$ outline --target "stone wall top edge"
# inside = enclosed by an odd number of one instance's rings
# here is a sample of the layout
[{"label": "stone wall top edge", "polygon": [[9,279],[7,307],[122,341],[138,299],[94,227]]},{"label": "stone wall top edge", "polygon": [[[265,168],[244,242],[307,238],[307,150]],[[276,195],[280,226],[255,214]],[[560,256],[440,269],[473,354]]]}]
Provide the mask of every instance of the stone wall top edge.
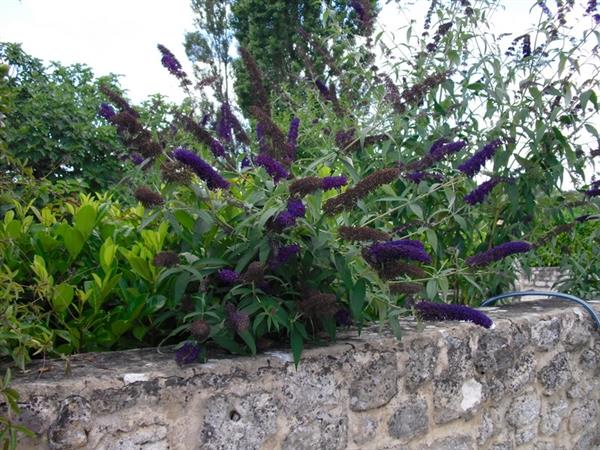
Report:
[{"label": "stone wall top edge", "polygon": [[[276,349],[251,357],[225,355],[210,359],[205,364],[192,364],[181,367],[176,364],[172,347],[159,352],[155,347],[103,353],[90,353],[75,355],[69,359],[68,368],[65,360],[33,361],[24,373],[13,372],[13,384],[18,390],[20,386],[33,393],[37,386],[53,384],[85,386],[92,377],[95,384],[105,387],[118,387],[139,381],[147,381],[159,378],[188,378],[199,375],[223,375],[241,371],[256,371],[264,368],[293,367],[290,349]],[[350,351],[367,352],[401,351],[415,339],[438,340],[444,336],[462,336],[478,333],[500,332],[510,326],[524,322],[533,323],[537,321],[574,316],[592,329],[593,323],[589,313],[571,303],[552,299],[524,302],[481,309],[494,320],[495,326],[490,331],[468,322],[425,322],[423,330],[418,330],[416,320],[405,320],[400,322],[403,332],[402,340],[397,340],[386,326],[382,329],[376,325],[365,327],[359,336],[356,330],[341,331],[336,342],[327,346],[308,348],[303,353],[301,365],[322,359],[342,356]],[[596,310],[600,312],[600,301],[590,302]]]}]

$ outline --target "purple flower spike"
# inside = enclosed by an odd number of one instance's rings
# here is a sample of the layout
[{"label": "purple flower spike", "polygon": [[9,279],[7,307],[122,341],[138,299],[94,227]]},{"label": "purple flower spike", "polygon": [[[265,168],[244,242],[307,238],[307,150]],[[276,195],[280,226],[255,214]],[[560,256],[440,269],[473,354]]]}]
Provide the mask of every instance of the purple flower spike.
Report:
[{"label": "purple flower spike", "polygon": [[347,185],[348,181],[345,176],[330,176],[324,177],[321,181],[321,186],[323,190],[327,190],[339,188],[343,186]]},{"label": "purple flower spike", "polygon": [[304,205],[300,199],[290,199],[288,202],[287,207],[287,211],[295,218],[305,217],[306,210]]},{"label": "purple flower spike", "polygon": [[483,266],[502,259],[510,255],[518,253],[524,253],[529,251],[532,249],[532,245],[523,241],[514,241],[501,244],[486,251],[467,258],[466,263],[469,266]]},{"label": "purple flower spike", "polygon": [[422,301],[414,305],[415,310],[422,320],[433,321],[445,321],[449,320],[462,321],[468,321],[486,328],[490,328],[494,323],[488,316],[481,312],[472,308],[463,305],[435,303],[427,301]]},{"label": "purple flower spike", "polygon": [[265,127],[263,123],[262,122],[258,122],[256,126],[256,132],[257,138],[259,145],[260,153],[268,153],[269,151],[269,147],[267,141],[267,139],[265,133]]},{"label": "purple flower spike", "polygon": [[221,143],[215,139],[214,139],[210,142],[210,146],[209,146],[211,151],[215,157],[221,157],[225,156],[225,149]]},{"label": "purple flower spike", "polygon": [[282,246],[277,249],[275,257],[271,264],[271,268],[274,269],[286,263],[300,251],[300,246],[297,244],[290,244],[292,245]]},{"label": "purple flower spike", "polygon": [[465,202],[471,205],[482,203],[490,192],[492,191],[494,187],[503,180],[500,178],[496,177],[484,182],[464,197]]},{"label": "purple flower spike", "polygon": [[306,212],[305,207],[301,200],[297,199],[289,199],[286,210],[277,215],[273,221],[273,228],[277,231],[281,231],[294,225],[297,218],[304,217]]},{"label": "purple flower spike", "polygon": [[189,364],[198,361],[200,353],[200,348],[199,346],[189,342],[186,342],[183,346],[176,351],[176,356],[175,356],[177,364],[181,366],[182,365]]},{"label": "purple flower spike", "polygon": [[585,192],[585,195],[588,197],[593,197],[600,196],[600,187],[598,188],[594,188],[589,190]]},{"label": "purple flower spike", "polygon": [[295,117],[291,120],[288,132],[287,141],[290,153],[289,156],[292,161],[296,158],[297,140],[299,131],[300,119]]},{"label": "purple flower spike", "polygon": [[294,225],[296,218],[292,214],[287,211],[284,211],[277,215],[273,222],[273,226],[277,231],[281,231],[286,228],[288,228]]},{"label": "purple flower spike", "polygon": [[276,184],[279,180],[288,178],[289,174],[282,164],[273,158],[266,154],[262,153],[255,158],[255,163],[260,166],[264,167],[267,172],[273,179]]},{"label": "purple flower spike", "polygon": [[494,155],[496,151],[502,143],[500,139],[495,139],[484,146],[470,158],[457,167],[460,171],[471,177],[478,173],[485,164],[487,160],[491,159]]},{"label": "purple flower spike", "polygon": [[106,103],[101,103],[99,110],[99,115],[109,121],[116,115],[114,108],[110,105]]},{"label": "purple flower spike", "polygon": [[217,278],[223,283],[228,285],[232,285],[234,284],[239,280],[240,274],[233,270],[229,269],[221,269],[217,271]]},{"label": "purple flower spike", "polygon": [[183,81],[187,79],[187,74],[183,71],[180,63],[170,50],[159,43],[157,46],[162,55],[161,62],[164,67],[173,75],[179,79]]},{"label": "purple flower spike", "polygon": [[232,114],[229,105],[225,102],[221,105],[221,109],[219,119],[216,125],[217,132],[220,138],[221,139],[227,142],[231,142],[232,138],[232,130],[233,126],[232,121]]},{"label": "purple flower spike", "polygon": [[229,303],[225,305],[226,321],[227,325],[235,331],[240,333],[248,329],[250,323],[249,316],[246,314],[237,310],[234,305]]},{"label": "purple flower spike", "polygon": [[341,307],[334,315],[334,317],[337,326],[348,326],[352,325],[352,318],[351,313],[349,309],[345,307]]},{"label": "purple flower spike", "polygon": [[419,241],[405,239],[376,243],[367,248],[367,253],[370,259],[375,263],[380,263],[401,258],[419,261],[425,263],[431,263],[431,258],[426,252],[422,243]]},{"label": "purple flower spike", "polygon": [[315,84],[322,96],[325,100],[331,100],[331,94],[328,87],[319,79],[315,80]]},{"label": "purple flower spike", "polygon": [[241,167],[242,169],[251,167],[251,161],[249,157],[247,156],[246,156],[242,159],[241,163]]},{"label": "purple flower spike", "polygon": [[212,190],[217,189],[227,189],[231,184],[227,181],[206,162],[193,152],[182,147],[180,147],[173,151],[173,157],[179,161],[192,169],[197,176],[206,182],[208,188]]},{"label": "purple flower spike", "polygon": [[132,152],[130,155],[130,159],[133,164],[136,165],[140,165],[144,162],[145,158],[139,153],[135,152]]}]

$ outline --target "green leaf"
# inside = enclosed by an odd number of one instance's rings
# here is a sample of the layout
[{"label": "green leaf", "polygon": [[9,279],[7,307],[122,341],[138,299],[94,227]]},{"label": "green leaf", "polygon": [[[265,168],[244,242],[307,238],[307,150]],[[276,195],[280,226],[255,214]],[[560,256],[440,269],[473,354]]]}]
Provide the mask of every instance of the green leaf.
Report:
[{"label": "green leaf", "polygon": [[63,231],[62,236],[66,247],[72,259],[75,259],[79,254],[83,248],[85,241],[85,239],[81,232],[78,230],[65,224],[65,227],[60,231]]},{"label": "green leaf", "polygon": [[111,330],[114,335],[118,337],[119,336],[123,334],[130,329],[131,325],[129,321],[120,319],[116,320],[111,323]]},{"label": "green leaf", "polygon": [[420,219],[423,220],[424,216],[422,208],[417,204],[411,203],[409,203],[408,206],[411,211]]},{"label": "green leaf", "polygon": [[256,354],[256,346],[255,341],[253,336],[248,329],[238,333],[241,338],[242,338],[249,348],[253,356]]},{"label": "green leaf", "polygon": [[79,209],[74,218],[74,225],[77,230],[81,233],[83,237],[88,237],[94,227],[97,215],[95,208],[91,205],[85,205]]},{"label": "green leaf", "polygon": [[426,292],[428,299],[433,300],[435,297],[438,291],[438,285],[437,280],[433,279],[432,279],[427,282],[426,288]]},{"label": "green leaf", "polygon": [[356,283],[352,289],[350,293],[350,309],[354,318],[358,322],[362,322],[362,312],[366,296],[366,283],[364,279],[359,279]]},{"label": "green leaf", "polygon": [[390,327],[395,337],[400,340],[402,335],[402,332],[401,327],[399,323],[397,315],[391,315],[388,317],[388,321],[390,325]]},{"label": "green leaf", "polygon": [[74,296],[74,289],[71,285],[64,283],[55,286],[52,302],[53,310],[59,313],[63,313],[68,308],[72,301]]},{"label": "green leaf", "polygon": [[111,236],[105,240],[105,241],[101,247],[99,254],[100,262],[101,266],[106,274],[110,269],[117,251],[117,246],[113,242]]}]

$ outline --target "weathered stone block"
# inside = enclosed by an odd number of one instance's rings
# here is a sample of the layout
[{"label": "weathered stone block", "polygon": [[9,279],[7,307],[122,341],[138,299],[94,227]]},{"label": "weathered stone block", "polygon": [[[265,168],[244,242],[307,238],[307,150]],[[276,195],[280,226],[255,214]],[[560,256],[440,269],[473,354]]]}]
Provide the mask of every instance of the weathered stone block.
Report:
[{"label": "weathered stone block", "polygon": [[541,407],[541,402],[538,396],[533,392],[531,393],[527,393],[515,398],[511,403],[506,414],[506,419],[509,424],[516,428],[520,428],[524,425],[530,424],[538,419]]},{"label": "weathered stone block", "polygon": [[558,399],[549,403],[545,411],[542,415],[540,423],[540,432],[544,435],[551,435],[555,434],[559,431],[562,420],[567,415],[569,408],[568,402],[563,399]]},{"label": "weathered stone block", "polygon": [[567,354],[563,352],[558,354],[545,366],[538,372],[538,378],[540,382],[545,389],[547,393],[553,392],[565,386],[571,378],[571,371]]},{"label": "weathered stone block", "polygon": [[509,342],[509,337],[493,332],[489,332],[479,337],[478,347],[474,357],[474,364],[477,371],[481,374],[507,369],[511,366],[513,359],[515,355],[511,352]]},{"label": "weathered stone block", "polygon": [[532,325],[532,329],[531,338],[534,345],[540,350],[547,351],[555,347],[559,341],[561,334],[561,323],[559,318],[553,318],[549,320],[542,320]]},{"label": "weathered stone block", "polygon": [[435,440],[428,448],[428,450],[472,450],[474,447],[473,439],[471,437],[463,435],[462,436],[451,436]]},{"label": "weathered stone block", "polygon": [[482,385],[474,379],[463,380],[459,378],[453,378],[448,376],[447,378],[434,380],[433,404],[434,406],[434,421],[438,424],[442,424],[456,419],[462,417],[476,409],[482,403]]},{"label": "weathered stone block", "polygon": [[348,420],[346,416],[339,417],[326,414],[320,414],[316,419],[307,423],[297,426],[286,438],[283,443],[283,450],[309,450],[320,449],[343,450],[347,447]]},{"label": "weathered stone block", "polygon": [[412,390],[418,387],[427,381],[432,379],[437,359],[439,353],[439,349],[436,343],[430,340],[420,338],[412,341],[409,350],[409,357],[407,366],[406,383],[407,387]]},{"label": "weathered stone block", "polygon": [[364,369],[357,372],[351,384],[349,393],[350,397],[350,408],[354,411],[365,411],[383,406],[389,402],[398,392],[398,373],[395,353],[386,353],[381,355]]},{"label": "weathered stone block", "polygon": [[376,436],[377,432],[379,426],[378,421],[371,417],[361,417],[358,422],[351,431],[353,436],[353,442],[359,445],[362,445],[373,441]]},{"label": "weathered stone block", "polygon": [[277,429],[277,418],[280,407],[279,403],[269,392],[253,392],[240,397],[232,394],[228,395],[220,394],[210,397],[206,402],[207,411],[204,418],[200,439],[201,443],[199,449],[204,450],[231,449],[259,449],[267,437]]},{"label": "weathered stone block", "polygon": [[388,430],[390,435],[395,438],[408,441],[415,437],[423,435],[427,432],[429,427],[428,410],[426,401],[422,398],[417,397],[411,400],[401,403],[390,418],[388,422]]},{"label": "weathered stone block", "polygon": [[62,401],[56,421],[52,424],[48,430],[48,444],[51,449],[60,449],[67,450],[83,448],[88,444],[88,432],[92,416],[92,411],[90,403],[86,398],[77,395],[73,395]]},{"label": "weathered stone block", "polygon": [[598,415],[598,406],[596,401],[589,401],[579,407],[574,409],[570,414],[568,424],[568,428],[571,433],[576,433],[584,429],[587,425],[591,423],[595,423]]}]

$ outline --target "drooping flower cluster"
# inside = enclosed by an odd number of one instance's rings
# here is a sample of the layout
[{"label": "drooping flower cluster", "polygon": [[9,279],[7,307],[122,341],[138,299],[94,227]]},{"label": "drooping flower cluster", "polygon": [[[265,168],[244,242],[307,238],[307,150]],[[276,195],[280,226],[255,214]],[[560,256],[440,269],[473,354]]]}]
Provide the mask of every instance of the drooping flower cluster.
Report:
[{"label": "drooping flower cluster", "polygon": [[[406,275],[415,278],[425,278],[428,274],[422,269],[414,264],[407,263],[403,261],[387,261],[383,264],[370,263],[375,269],[382,280],[392,280],[398,278],[399,276]],[[368,261],[369,256],[366,247],[363,252],[363,256]]]},{"label": "drooping flower cluster", "polygon": [[190,181],[192,176],[192,172],[184,165],[178,161],[165,160],[161,164],[161,175],[163,180],[167,182],[182,184],[186,184]]},{"label": "drooping flower cluster", "polygon": [[240,278],[240,274],[233,270],[224,268],[218,270],[216,275],[218,280],[222,283],[228,285],[232,285],[236,283]]},{"label": "drooping flower cluster", "polygon": [[434,34],[432,42],[428,43],[426,47],[427,51],[431,53],[435,51],[439,45],[439,43],[444,36],[448,33],[451,28],[453,24],[452,22],[447,22],[442,24],[441,24],[435,34]]},{"label": "drooping flower cluster", "polygon": [[235,306],[228,302],[224,307],[226,316],[226,322],[227,326],[237,333],[241,333],[247,330],[250,324],[250,320],[248,314],[237,310]]},{"label": "drooping flower cluster", "polygon": [[248,73],[250,82],[252,87],[253,99],[253,105],[260,109],[269,117],[271,116],[271,112],[268,92],[267,91],[263,82],[263,75],[255,60],[245,47],[240,47],[239,50],[241,56],[245,67]]},{"label": "drooping flower cluster", "polygon": [[443,181],[443,177],[441,174],[424,172],[425,171],[414,171],[403,174],[403,177],[416,184],[418,184],[425,180],[427,180],[435,182],[439,182]]},{"label": "drooping flower cluster", "polygon": [[323,208],[326,214],[333,215],[345,210],[350,210],[355,206],[359,199],[363,198],[380,186],[390,183],[398,178],[400,172],[400,168],[388,168],[386,169],[381,169],[369,175],[363,179],[355,186],[347,190],[343,193],[326,201]]},{"label": "drooping flower cluster", "polygon": [[316,81],[315,79],[315,84],[321,95],[325,101],[331,101],[331,94],[328,87],[326,85],[322,80],[318,79]]},{"label": "drooping flower cluster", "polygon": [[352,317],[351,313],[349,309],[345,307],[340,307],[334,315],[334,317],[337,326],[351,326],[352,324]]},{"label": "drooping flower cluster", "polygon": [[295,160],[296,156],[297,146],[297,142],[299,131],[300,119],[294,116],[290,122],[287,138],[287,143],[289,152],[288,156],[291,161]]},{"label": "drooping flower cluster", "polygon": [[479,172],[486,162],[488,160],[492,158],[502,143],[501,139],[496,139],[491,141],[474,154],[473,156],[458,166],[459,170],[467,175],[467,176],[472,177]]},{"label": "drooping flower cluster", "polygon": [[312,320],[324,317],[331,317],[337,312],[336,297],[334,294],[320,293],[316,293],[305,298],[298,302],[298,310],[308,319]]},{"label": "drooping flower cluster", "polygon": [[371,10],[371,5],[369,0],[352,0],[350,4],[355,11],[357,15],[363,30],[363,34],[368,36],[372,33],[373,29],[373,24],[374,20],[372,11]]},{"label": "drooping flower cluster", "polygon": [[344,176],[333,176],[323,177],[323,178],[311,176],[294,180],[289,187],[289,191],[292,196],[302,197],[319,190],[329,190],[339,188],[347,184],[347,178]]},{"label": "drooping flower cluster", "polygon": [[294,225],[297,219],[305,216],[306,210],[304,205],[300,199],[290,199],[288,201],[286,210],[280,213],[272,220],[270,224],[272,229],[279,232]]},{"label": "drooping flower cluster", "polygon": [[341,226],[338,228],[338,232],[341,238],[347,241],[386,241],[391,240],[391,236],[387,233],[373,228],[367,227],[353,227]]},{"label": "drooping flower cluster", "polygon": [[593,197],[600,196],[600,180],[596,180],[598,181],[593,181],[590,185],[590,189],[586,191],[584,193],[586,197]]},{"label": "drooping flower cluster", "polygon": [[130,155],[130,159],[133,164],[138,166],[142,164],[143,163],[145,159],[140,153],[136,152],[132,152]]},{"label": "drooping flower cluster", "polygon": [[226,180],[205,161],[193,152],[180,146],[172,154],[174,158],[187,166],[201,179],[206,182],[207,187],[211,190],[220,189],[229,189],[230,183]]},{"label": "drooping flower cluster", "polygon": [[276,249],[274,257],[270,264],[271,269],[275,269],[289,261],[300,252],[300,246],[297,244],[291,244],[289,245],[281,246]]},{"label": "drooping flower cluster", "polygon": [[176,352],[175,358],[178,365],[182,366],[183,365],[192,363],[198,361],[200,354],[201,348],[197,345],[193,343],[189,342],[185,342]]},{"label": "drooping flower cluster", "polygon": [[267,154],[265,153],[261,153],[254,159],[254,163],[259,166],[263,167],[267,172],[273,179],[275,183],[278,183],[281,179],[285,179],[289,177],[289,173],[282,164]]},{"label": "drooping flower cluster", "polygon": [[521,54],[522,58],[530,57],[531,53],[531,40],[530,36],[528,33],[521,35],[514,39],[511,43],[506,52],[506,56],[514,56],[516,47],[521,41],[521,50],[522,48]]},{"label": "drooping flower cluster", "polygon": [[451,142],[444,138],[437,139],[439,140],[434,141],[430,148],[428,153],[418,160],[408,164],[406,167],[409,170],[417,173],[429,168],[434,164],[444,159],[450,155],[458,152],[466,146],[466,142],[462,140]]},{"label": "drooping flower cluster", "polygon": [[421,301],[414,305],[415,311],[422,320],[431,321],[468,321],[486,328],[490,328],[494,322],[486,315],[479,311],[464,305],[449,304],[435,303],[427,301]]},{"label": "drooping flower cluster", "polygon": [[435,73],[427,77],[421,82],[414,85],[410,88],[403,91],[400,95],[400,100],[394,94],[394,90],[392,89],[393,83],[386,80],[386,92],[387,90],[386,100],[390,101],[395,111],[399,114],[403,113],[409,108],[407,107],[418,105],[423,99],[426,93],[443,83],[447,79],[451,72],[449,71],[444,71]]},{"label": "drooping flower cluster", "polygon": [[417,261],[425,263],[431,263],[431,258],[420,241],[404,239],[390,241],[373,243],[367,250],[368,260],[373,263],[384,263],[388,261],[400,259],[405,259]]},{"label": "drooping flower cluster", "polygon": [[150,208],[162,205],[164,202],[164,200],[160,194],[161,193],[156,192],[145,186],[142,186],[137,188],[134,194],[135,198],[145,207]]},{"label": "drooping flower cluster", "polygon": [[395,282],[393,283],[389,283],[389,287],[390,293],[394,294],[398,294],[413,295],[419,293],[424,288],[420,283],[412,282]]},{"label": "drooping flower cluster", "polygon": [[220,113],[217,121],[216,128],[217,133],[220,139],[228,143],[232,141],[232,131],[235,136],[237,141],[245,145],[249,145],[250,143],[249,138],[235,115],[232,111],[230,106],[227,102],[223,102],[220,109]]},{"label": "drooping flower cluster", "polygon": [[112,106],[104,102],[100,104],[99,115],[110,121],[116,114],[116,112]]},{"label": "drooping flower cluster", "polygon": [[178,254],[172,251],[164,251],[156,254],[153,260],[153,264],[157,267],[166,267],[166,268],[175,266],[179,264],[179,258]]},{"label": "drooping flower cluster", "polygon": [[492,190],[497,185],[503,181],[501,177],[492,177],[492,178],[482,183],[477,187],[473,190],[464,196],[464,201],[471,205],[475,205],[479,203],[482,203]]},{"label": "drooping flower cluster", "polygon": [[496,261],[498,261],[512,254],[528,252],[533,248],[531,244],[523,241],[511,241],[499,245],[488,250],[470,257],[466,259],[466,264],[473,267],[478,266],[484,266]]},{"label": "drooping flower cluster", "polygon": [[210,325],[206,321],[201,319],[198,319],[191,323],[189,330],[192,336],[200,341],[204,341],[209,337],[210,333]]},{"label": "drooping flower cluster", "polygon": [[225,154],[225,150],[222,144],[219,142],[206,130],[197,122],[192,118],[188,116],[178,115],[177,118],[183,125],[184,129],[190,133],[201,143],[205,144],[211,151],[215,157],[223,157]]},{"label": "drooping flower cluster", "polygon": [[180,80],[182,84],[187,85],[191,84],[187,77],[187,75],[184,71],[180,63],[170,50],[164,46],[158,43],[157,47],[162,55],[161,62],[164,67],[173,75]]},{"label": "drooping flower cluster", "polygon": [[270,140],[270,145],[267,150],[270,155],[279,159],[285,159],[290,153],[289,147],[286,141],[286,137],[276,124],[272,120],[268,114],[262,109],[255,106],[251,106],[250,111],[255,118],[261,125],[262,127],[260,132],[265,134],[259,138],[268,137]]},{"label": "drooping flower cluster", "polygon": [[600,14],[597,13],[597,0],[588,0],[586,10],[586,15],[591,15],[596,23],[596,24],[600,23]]},{"label": "drooping flower cluster", "polygon": [[125,145],[133,152],[137,152],[147,158],[152,158],[162,153],[162,146],[158,143],[153,141],[151,132],[145,129],[139,121],[139,115],[122,96],[106,85],[102,84],[99,90],[119,109],[118,113],[113,114],[112,108],[107,104],[103,104],[100,109],[99,114],[116,126],[119,136]]}]

